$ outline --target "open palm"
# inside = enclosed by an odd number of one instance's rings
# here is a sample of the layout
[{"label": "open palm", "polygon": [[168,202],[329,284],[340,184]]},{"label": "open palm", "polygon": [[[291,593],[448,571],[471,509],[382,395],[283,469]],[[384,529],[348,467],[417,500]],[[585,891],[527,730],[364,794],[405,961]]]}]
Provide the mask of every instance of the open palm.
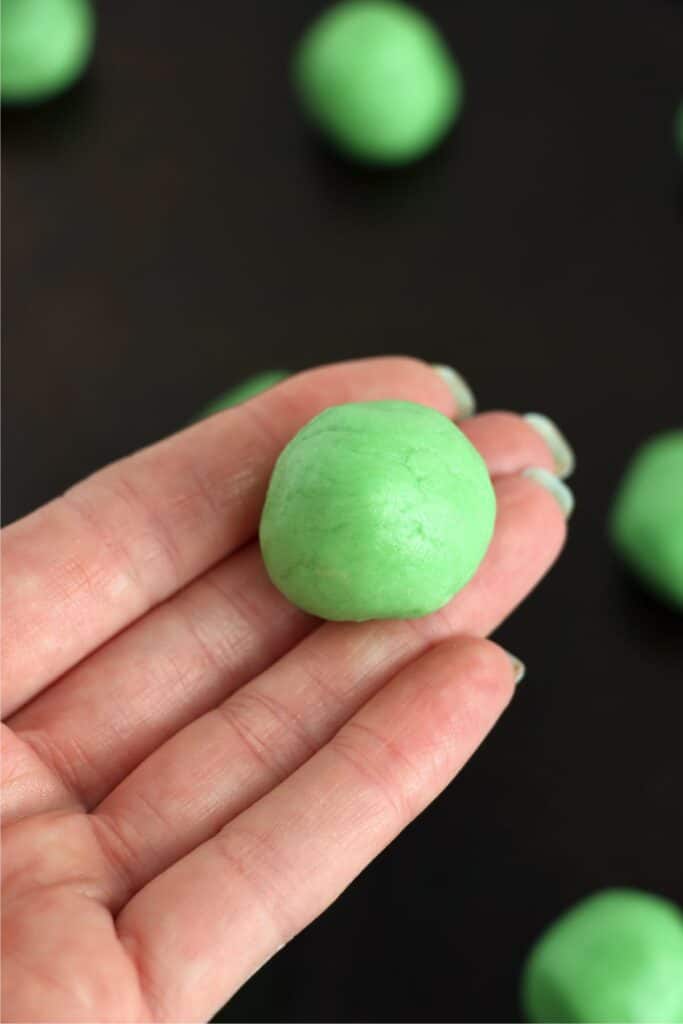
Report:
[{"label": "open palm", "polygon": [[491,727],[513,693],[513,665],[500,648],[484,639],[536,583],[556,557],[564,539],[564,516],[550,493],[520,472],[531,465],[553,468],[551,453],[524,420],[503,412],[471,417],[462,426],[486,460],[497,487],[498,518],[492,547],[474,580],[442,611],[414,622],[321,623],[291,606],[268,582],[254,537],[270,471],[281,448],[303,423],[326,406],[346,401],[395,398],[423,402],[452,417],[458,413],[445,382],[423,363],[398,357],[344,364],[303,373],[236,409],[219,414],[98,473],[4,532],[3,811],[4,1020],[18,1021],[161,1021],[206,1019],[279,948],[324,909],[383,847],[450,781]]}]

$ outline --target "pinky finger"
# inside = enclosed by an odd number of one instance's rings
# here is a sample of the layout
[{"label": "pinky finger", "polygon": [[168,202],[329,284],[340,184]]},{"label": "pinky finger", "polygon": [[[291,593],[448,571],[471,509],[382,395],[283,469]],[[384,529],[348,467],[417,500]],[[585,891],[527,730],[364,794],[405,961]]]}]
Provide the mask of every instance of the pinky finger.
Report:
[{"label": "pinky finger", "polygon": [[521,666],[490,641],[462,637],[441,644],[410,664],[347,722],[333,739],[278,787],[238,816],[216,835],[143,888],[118,916],[119,935],[137,965],[154,1019],[206,1019],[279,948],[321,913],[386,845],[446,787],[482,741],[508,703]]}]

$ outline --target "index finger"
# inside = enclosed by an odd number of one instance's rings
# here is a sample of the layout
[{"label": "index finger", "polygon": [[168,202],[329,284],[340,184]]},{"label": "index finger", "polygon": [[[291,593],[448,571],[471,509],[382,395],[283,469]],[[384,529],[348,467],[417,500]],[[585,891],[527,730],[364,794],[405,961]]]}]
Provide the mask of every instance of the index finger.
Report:
[{"label": "index finger", "polygon": [[255,532],[271,469],[282,447],[303,424],[326,407],[350,401],[404,399],[432,406],[450,417],[455,411],[455,399],[443,378],[424,362],[404,357],[386,357],[333,365],[301,373],[241,406],[223,412],[95,473],[60,497],[3,531],[4,588],[3,603],[3,714],[7,716],[100,645],[249,539]]}]

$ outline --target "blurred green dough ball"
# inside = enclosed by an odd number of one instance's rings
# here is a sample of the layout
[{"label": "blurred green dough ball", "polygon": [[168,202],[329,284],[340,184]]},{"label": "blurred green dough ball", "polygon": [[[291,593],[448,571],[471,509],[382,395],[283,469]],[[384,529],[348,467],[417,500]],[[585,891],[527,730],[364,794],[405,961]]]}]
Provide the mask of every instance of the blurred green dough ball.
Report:
[{"label": "blurred green dough ball", "polygon": [[205,406],[195,418],[202,419],[221,411],[239,404],[270,388],[288,377],[288,372],[279,370],[274,370],[263,372],[250,377],[240,384],[224,393]]},{"label": "blurred green dough ball", "polygon": [[638,451],[628,467],[620,486],[610,516],[609,527],[613,544],[629,566],[653,592],[683,612],[683,428],[653,437]]},{"label": "blurred green dough ball", "polygon": [[493,489],[484,461],[462,432],[448,418],[425,406],[399,401],[384,401],[333,406],[309,422],[283,450],[273,471],[260,524],[261,549],[271,581],[297,606],[324,619],[361,621],[370,619],[419,617],[440,608],[471,578],[487,550],[493,531],[496,505]]},{"label": "blurred green dough ball", "polygon": [[13,103],[33,103],[47,99],[69,87],[83,72],[91,56],[94,42],[95,23],[93,10],[89,0],[2,0],[1,17],[2,38],[1,45],[1,89],[3,101]]},{"label": "blurred green dough ball", "polygon": [[462,77],[440,34],[424,14],[406,4],[389,0],[348,0],[326,10],[305,32],[293,56],[293,82],[307,116],[344,154],[361,161],[382,164],[400,164],[421,157],[443,137],[459,113],[463,97]]},{"label": "blurred green dough ball", "polygon": [[527,959],[522,978],[522,1003],[528,1020],[545,1024],[614,1024],[618,1022],[625,1024],[681,1024],[683,1020],[683,915],[675,905],[659,897],[635,890],[615,889],[597,893],[582,901],[562,916],[540,937]]}]

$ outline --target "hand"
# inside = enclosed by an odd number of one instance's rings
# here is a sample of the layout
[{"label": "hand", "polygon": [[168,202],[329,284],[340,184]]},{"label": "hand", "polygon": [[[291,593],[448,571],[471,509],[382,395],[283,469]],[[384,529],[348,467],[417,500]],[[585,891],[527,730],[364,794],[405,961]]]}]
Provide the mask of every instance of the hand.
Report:
[{"label": "hand", "polygon": [[254,537],[269,475],[279,451],[301,425],[328,405],[354,400],[398,398],[422,402],[454,417],[457,411],[446,384],[425,363],[389,357],[339,365],[303,373],[238,408],[217,415],[100,472],[4,532],[3,823],[5,1021],[161,1021],[206,1019],[275,952],[326,907],[382,848],[449,783],[495,722],[513,693],[513,664],[501,649],[484,639],[539,580],[559,552],[566,531],[562,511],[550,493],[519,471],[531,465],[553,468],[553,458],[538,434],[521,418],[503,412],[476,416],[461,425],[488,463],[497,490],[498,516],[493,543],[476,577],[446,608],[422,620],[323,625],[291,606],[268,582]]}]

